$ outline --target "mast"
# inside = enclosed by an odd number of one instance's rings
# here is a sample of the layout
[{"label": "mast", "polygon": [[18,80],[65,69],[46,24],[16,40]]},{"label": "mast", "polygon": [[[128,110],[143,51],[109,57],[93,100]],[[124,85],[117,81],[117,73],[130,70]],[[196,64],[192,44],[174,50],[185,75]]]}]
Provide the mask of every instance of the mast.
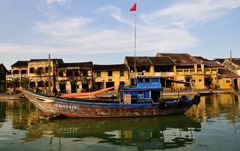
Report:
[{"label": "mast", "polygon": [[231,84],[232,90],[234,87],[233,86],[234,82],[232,76],[233,76],[232,69],[232,51],[230,49],[230,69],[229,67],[230,71]]},{"label": "mast", "polygon": [[50,70],[51,70],[50,67],[51,67],[50,64],[50,55],[49,53],[48,60],[48,94],[46,95],[51,95],[51,86],[50,88],[51,82],[51,76],[50,73],[51,75]]}]

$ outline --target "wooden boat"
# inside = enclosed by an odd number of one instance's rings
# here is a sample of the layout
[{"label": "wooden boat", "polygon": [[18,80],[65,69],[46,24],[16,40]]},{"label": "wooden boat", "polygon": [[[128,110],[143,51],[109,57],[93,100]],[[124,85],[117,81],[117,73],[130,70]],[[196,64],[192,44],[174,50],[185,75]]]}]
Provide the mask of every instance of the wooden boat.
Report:
[{"label": "wooden boat", "polygon": [[42,95],[38,94],[28,91],[23,92],[26,97],[31,102],[38,108],[46,115],[52,117],[62,115],[68,117],[86,117],[90,118],[123,117],[132,117],[155,116],[175,114],[184,114],[191,106],[200,102],[200,98],[199,95],[194,96],[193,99],[188,99],[187,97],[183,97],[178,99],[168,100],[163,102],[160,98],[161,98],[161,90],[163,90],[160,81],[160,77],[151,77],[147,78],[139,78],[136,87],[125,87],[120,90],[119,100],[111,100],[110,103],[106,103],[109,101],[89,100],[73,101],[73,100],[47,96]]},{"label": "wooden boat", "polygon": [[59,97],[62,98],[74,98],[85,99],[89,99],[98,98],[98,94],[99,95],[110,90],[114,89],[116,87],[109,87],[111,88],[107,88],[99,90],[93,92],[77,93],[64,94]]},{"label": "wooden boat", "polygon": [[213,91],[211,90],[207,91],[203,91],[197,92],[199,95],[204,96],[212,95],[213,93]]}]

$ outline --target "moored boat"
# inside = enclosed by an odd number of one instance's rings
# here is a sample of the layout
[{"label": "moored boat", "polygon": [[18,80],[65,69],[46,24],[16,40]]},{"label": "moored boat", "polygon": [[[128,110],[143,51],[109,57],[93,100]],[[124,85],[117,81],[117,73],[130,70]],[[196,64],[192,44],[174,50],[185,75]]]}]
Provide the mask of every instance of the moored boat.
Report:
[{"label": "moored boat", "polygon": [[134,117],[155,116],[175,114],[184,114],[191,106],[200,102],[200,98],[199,95],[194,95],[193,99],[189,99],[185,96],[177,99],[163,101],[161,98],[161,93],[163,89],[160,82],[160,77],[142,77],[138,78],[137,86],[133,87],[125,87],[120,89],[120,94],[118,100],[112,100],[108,104],[108,100],[104,101],[94,100],[86,100],[74,101],[69,99],[65,99],[37,94],[29,91],[25,91],[23,92],[26,97],[31,102],[45,114],[45,115],[53,117],[61,115],[68,117],[84,117],[93,118],[120,117]]}]

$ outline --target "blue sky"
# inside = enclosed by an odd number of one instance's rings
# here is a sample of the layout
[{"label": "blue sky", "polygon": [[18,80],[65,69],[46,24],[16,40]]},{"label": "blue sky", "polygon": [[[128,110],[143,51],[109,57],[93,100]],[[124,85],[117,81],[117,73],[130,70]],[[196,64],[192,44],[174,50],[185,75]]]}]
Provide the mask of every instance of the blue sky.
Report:
[{"label": "blue sky", "polygon": [[[97,64],[108,64],[123,63],[125,56],[134,55],[134,12],[129,12],[130,7],[136,2],[135,0],[0,0],[0,63],[4,63],[7,68],[19,60],[28,60],[34,58],[47,58],[49,52],[53,58],[62,58],[66,62],[77,62],[92,61]],[[137,0],[137,54],[143,56],[154,56],[157,52],[172,53],[189,53],[193,55],[202,56],[211,59],[220,57],[222,58],[229,57],[229,51],[231,50],[234,57],[240,58],[240,0]]]}]

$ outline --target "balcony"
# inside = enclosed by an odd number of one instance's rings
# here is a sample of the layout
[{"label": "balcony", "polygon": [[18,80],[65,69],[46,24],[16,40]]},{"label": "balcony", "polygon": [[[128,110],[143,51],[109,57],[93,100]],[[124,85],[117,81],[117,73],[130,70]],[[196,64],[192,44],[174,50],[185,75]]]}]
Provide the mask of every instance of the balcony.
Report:
[{"label": "balcony", "polygon": [[195,70],[193,69],[177,69],[177,75],[190,75],[195,74]]},{"label": "balcony", "polygon": [[155,72],[154,76],[167,77],[174,77],[174,72]]},{"label": "balcony", "polygon": [[[148,72],[138,72],[136,73],[137,77],[140,76],[150,76],[150,73]],[[135,73],[133,72],[131,73],[130,74],[130,78],[134,78],[135,77]]]},{"label": "balcony", "polygon": [[205,75],[208,75],[217,74],[217,69],[215,68],[205,68]]}]

